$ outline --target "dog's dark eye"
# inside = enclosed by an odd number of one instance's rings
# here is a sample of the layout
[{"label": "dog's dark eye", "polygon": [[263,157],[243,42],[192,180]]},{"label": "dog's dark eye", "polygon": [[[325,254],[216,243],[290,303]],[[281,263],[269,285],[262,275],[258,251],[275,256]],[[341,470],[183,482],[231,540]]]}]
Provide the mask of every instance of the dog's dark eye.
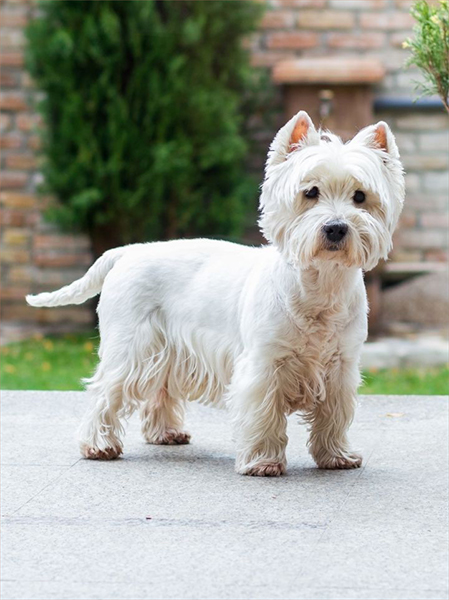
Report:
[{"label": "dog's dark eye", "polygon": [[353,200],[354,202],[360,204],[364,202],[366,198],[366,196],[364,192],[360,190],[358,190],[354,193]]},{"label": "dog's dark eye", "polygon": [[304,193],[305,197],[309,199],[314,199],[318,197],[319,195],[319,191],[318,187],[315,186],[310,189],[311,190],[306,190]]}]

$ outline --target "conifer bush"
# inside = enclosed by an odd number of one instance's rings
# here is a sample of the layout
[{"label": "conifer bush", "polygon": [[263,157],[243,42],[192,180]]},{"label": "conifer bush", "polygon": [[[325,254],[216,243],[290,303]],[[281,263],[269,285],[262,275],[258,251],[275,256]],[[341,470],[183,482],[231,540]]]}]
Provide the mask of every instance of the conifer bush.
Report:
[{"label": "conifer bush", "polygon": [[415,20],[414,37],[404,41],[403,47],[410,49],[411,54],[407,62],[409,66],[415,66],[419,68],[423,77],[423,82],[417,82],[417,89],[421,91],[422,95],[439,95],[446,110],[449,114],[449,0],[441,0],[437,5],[430,5],[424,0],[417,0],[411,9],[411,13]]},{"label": "conifer bush", "polygon": [[246,172],[245,166],[248,144],[244,134],[244,111],[257,97],[258,85],[242,41],[257,26],[261,3],[243,0],[231,3],[224,0],[135,1],[119,0],[85,1],[51,0],[40,4],[39,16],[28,26],[27,66],[43,98],[40,107],[44,123],[42,132],[45,188],[59,199],[49,216],[67,229],[86,231],[91,237],[96,255],[109,247],[132,242],[196,235],[213,236],[234,236],[240,231],[249,205],[257,201],[257,184]]}]

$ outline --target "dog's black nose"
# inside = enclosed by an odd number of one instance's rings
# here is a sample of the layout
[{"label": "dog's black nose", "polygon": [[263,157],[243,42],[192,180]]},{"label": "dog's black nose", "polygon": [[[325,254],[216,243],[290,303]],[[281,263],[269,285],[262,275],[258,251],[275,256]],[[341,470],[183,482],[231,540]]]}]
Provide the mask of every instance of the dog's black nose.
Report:
[{"label": "dog's black nose", "polygon": [[345,236],[348,230],[348,226],[345,222],[341,221],[332,221],[325,225],[324,225],[323,229],[325,233],[327,239],[332,242],[337,243],[341,241]]}]

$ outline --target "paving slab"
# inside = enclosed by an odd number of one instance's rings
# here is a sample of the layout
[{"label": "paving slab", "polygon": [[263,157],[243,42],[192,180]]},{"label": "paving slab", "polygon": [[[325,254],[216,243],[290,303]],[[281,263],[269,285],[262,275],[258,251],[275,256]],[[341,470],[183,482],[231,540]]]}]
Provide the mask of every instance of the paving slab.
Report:
[{"label": "paving slab", "polygon": [[2,596],[3,600],[178,599],[438,600],[448,598],[448,458],[447,454],[448,398],[439,396],[363,396],[350,434],[354,447],[363,453],[365,460],[362,469],[345,471],[318,471],[306,450],[307,429],[293,415],[289,420],[288,475],[277,479],[241,477],[233,471],[234,447],[227,413],[194,404],[189,407],[187,422],[193,440],[189,446],[158,447],[143,443],[137,416],[128,423],[124,457],[107,463],[80,459],[74,435],[80,419],[87,406],[87,396],[80,392],[2,392]]}]

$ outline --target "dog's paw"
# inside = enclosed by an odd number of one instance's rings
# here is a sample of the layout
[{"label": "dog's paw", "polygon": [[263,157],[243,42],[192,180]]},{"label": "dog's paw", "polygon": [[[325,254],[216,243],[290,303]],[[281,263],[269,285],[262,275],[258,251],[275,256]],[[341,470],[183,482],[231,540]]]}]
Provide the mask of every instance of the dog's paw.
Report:
[{"label": "dog's paw", "polygon": [[238,473],[245,475],[263,477],[278,477],[285,473],[286,469],[285,464],[278,462],[262,462],[247,468],[239,469]]},{"label": "dog's paw", "polygon": [[359,468],[362,463],[362,456],[356,453],[350,453],[343,455],[329,455],[325,457],[320,459],[317,463],[318,467],[322,469],[348,469]]},{"label": "dog's paw", "polygon": [[155,438],[147,439],[148,443],[159,445],[180,445],[189,444],[191,437],[189,433],[183,431],[171,430],[167,430],[161,435]]},{"label": "dog's paw", "polygon": [[101,450],[97,448],[86,445],[81,445],[81,453],[85,458],[93,460],[110,460],[118,458],[122,454],[123,450],[120,446],[113,447],[109,447],[105,449]]}]

